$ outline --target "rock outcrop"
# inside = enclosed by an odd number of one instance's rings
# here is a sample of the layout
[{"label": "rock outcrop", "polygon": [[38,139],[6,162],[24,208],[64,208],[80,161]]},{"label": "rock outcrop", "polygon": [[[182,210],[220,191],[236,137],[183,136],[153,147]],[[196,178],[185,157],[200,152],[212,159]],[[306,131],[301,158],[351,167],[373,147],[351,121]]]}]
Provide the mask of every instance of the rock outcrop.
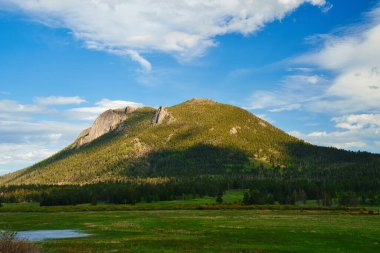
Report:
[{"label": "rock outcrop", "polygon": [[111,109],[104,112],[97,118],[91,127],[81,132],[76,141],[73,145],[73,148],[78,148],[85,144],[89,143],[103,135],[110,132],[115,130],[119,130],[123,128],[123,122],[126,120],[127,114],[132,112],[136,110],[136,108],[130,107],[115,109]]},{"label": "rock outcrop", "polygon": [[231,128],[229,132],[231,135],[236,135],[241,128],[240,126],[236,126],[236,127]]},{"label": "rock outcrop", "polygon": [[157,110],[155,114],[152,118],[151,121],[151,123],[155,125],[157,124],[161,124],[166,117],[170,115],[164,106],[160,106],[158,110]]}]

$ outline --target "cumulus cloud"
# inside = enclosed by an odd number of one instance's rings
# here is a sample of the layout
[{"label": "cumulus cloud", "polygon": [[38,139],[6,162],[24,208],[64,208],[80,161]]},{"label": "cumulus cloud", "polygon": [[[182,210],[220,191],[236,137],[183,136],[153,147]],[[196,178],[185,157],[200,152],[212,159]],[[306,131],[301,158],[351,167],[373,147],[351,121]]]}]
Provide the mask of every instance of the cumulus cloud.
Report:
[{"label": "cumulus cloud", "polygon": [[[258,108],[276,110],[275,106],[298,109],[294,104],[301,104],[303,109],[315,112],[340,114],[365,113],[371,112],[378,113],[380,105],[380,5],[365,16],[366,22],[340,29],[340,34],[327,34],[314,36],[319,44],[314,44],[318,49],[295,58],[287,63],[294,66],[288,68],[289,71],[296,72],[297,74],[284,77],[277,89],[257,91],[251,97],[251,105],[253,109]],[[327,77],[314,73],[324,73]],[[311,88],[310,84],[315,84],[315,88]]]},{"label": "cumulus cloud", "polygon": [[37,104],[46,106],[47,105],[61,105],[76,104],[80,104],[85,102],[87,101],[83,99],[78,96],[71,97],[55,96],[50,96],[48,97],[38,97],[35,99]]},{"label": "cumulus cloud", "polygon": [[370,127],[379,127],[380,129],[380,114],[362,114],[358,115],[348,115],[339,117],[335,117],[331,120],[336,123],[336,127],[339,128],[351,130],[357,130]]},{"label": "cumulus cloud", "polygon": [[300,110],[329,115],[336,130],[328,132],[320,131],[309,133],[303,133],[293,130],[291,134],[316,144],[356,150],[363,149],[378,152],[380,145],[380,53],[380,4],[370,12],[366,14],[361,24],[353,25],[340,29],[338,33],[325,34],[313,36],[311,40],[317,49],[286,62],[291,66],[286,69],[294,74],[285,76],[276,88],[271,90],[260,90],[253,93],[250,98],[248,108],[255,109],[264,109],[270,112],[278,112],[294,110]]},{"label": "cumulus cloud", "polygon": [[130,101],[103,99],[95,103],[95,106],[89,107],[83,107],[73,108],[66,111],[65,114],[68,117],[73,119],[88,120],[93,120],[101,113],[109,109],[115,109],[129,106],[131,107],[135,107],[139,108],[144,106],[144,104]]},{"label": "cumulus cloud", "polygon": [[112,53],[129,55],[135,61],[139,62],[145,70],[150,70],[152,65],[140,54],[155,51],[169,53],[181,58],[186,59],[202,55],[208,48],[216,45],[215,36],[231,33],[240,33],[244,35],[248,35],[257,31],[264,27],[266,23],[281,19],[304,3],[308,3],[326,9],[327,3],[323,0],[249,0],[245,1],[237,0],[211,0],[207,1],[199,0],[182,1],[164,0],[159,1],[151,0],[95,0],[0,0],[0,7],[7,10],[22,11],[47,25],[64,27],[70,29],[77,38],[83,41],[88,48],[106,51]]},{"label": "cumulus cloud", "polygon": [[323,99],[314,103],[313,108],[318,111],[332,110],[344,113],[353,113],[373,111],[378,111],[380,107],[380,11],[380,7],[377,7],[367,15],[368,23],[349,27],[345,29],[343,35],[327,35],[323,36],[323,44],[321,48],[314,52],[306,54],[298,58],[295,62],[306,64],[310,64],[322,70],[331,72],[334,76],[328,88],[324,91],[325,95]]}]

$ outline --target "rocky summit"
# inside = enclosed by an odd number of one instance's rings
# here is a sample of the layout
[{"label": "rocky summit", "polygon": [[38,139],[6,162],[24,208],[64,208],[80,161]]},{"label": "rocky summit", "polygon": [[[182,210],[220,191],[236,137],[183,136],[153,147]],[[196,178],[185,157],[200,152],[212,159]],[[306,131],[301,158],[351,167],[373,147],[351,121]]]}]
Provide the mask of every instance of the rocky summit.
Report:
[{"label": "rocky summit", "polygon": [[127,114],[132,112],[137,109],[133,107],[124,107],[126,108],[112,109],[108,110],[104,112],[98,117],[90,128],[86,129],[79,134],[79,136],[72,146],[74,148],[78,148],[112,131],[116,130],[120,130],[123,128],[123,124],[126,119]]},{"label": "rocky summit", "polygon": [[[95,121],[91,127],[82,131],[79,135],[77,139],[71,146],[71,147],[76,149],[88,143],[89,143],[102,136],[113,131],[120,131],[124,129],[125,125],[125,121],[127,118],[127,114],[134,112],[138,108],[130,107],[124,107],[126,108],[110,109],[104,112],[97,117]],[[169,120],[173,120],[173,118],[164,106],[160,106],[152,118],[151,121],[152,124],[157,125],[161,124],[167,117]]]}]

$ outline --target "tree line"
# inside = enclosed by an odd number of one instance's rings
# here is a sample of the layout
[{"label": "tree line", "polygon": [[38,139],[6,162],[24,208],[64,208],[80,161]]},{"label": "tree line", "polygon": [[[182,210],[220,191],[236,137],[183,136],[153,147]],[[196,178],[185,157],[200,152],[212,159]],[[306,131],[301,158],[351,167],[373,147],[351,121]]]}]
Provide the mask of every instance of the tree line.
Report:
[{"label": "tree line", "polygon": [[41,206],[54,205],[73,205],[85,203],[95,204],[99,202],[118,204],[134,204],[140,202],[146,202],[195,198],[206,196],[219,197],[226,191],[230,189],[248,189],[242,200],[242,204],[294,204],[299,201],[316,200],[322,205],[330,206],[334,201],[341,205],[350,206],[360,204],[376,205],[380,204],[380,184],[378,180],[372,179],[367,180],[348,177],[318,177],[312,178],[305,176],[305,173],[297,169],[285,168],[262,168],[254,173],[246,174],[214,175],[207,175],[188,177],[177,177],[161,179],[137,178],[124,182],[113,182],[79,185],[30,185],[4,186],[0,187],[0,202],[39,202]]}]

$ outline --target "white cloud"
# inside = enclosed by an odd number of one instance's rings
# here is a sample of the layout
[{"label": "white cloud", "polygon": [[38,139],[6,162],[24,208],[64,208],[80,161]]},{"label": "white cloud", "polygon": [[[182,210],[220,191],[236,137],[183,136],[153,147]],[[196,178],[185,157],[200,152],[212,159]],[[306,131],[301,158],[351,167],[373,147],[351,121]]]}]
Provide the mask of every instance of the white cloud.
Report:
[{"label": "white cloud", "polygon": [[[25,167],[44,159],[73,142],[81,131],[88,127],[92,123],[88,120],[94,120],[99,114],[108,109],[129,106],[140,107],[144,104],[128,101],[104,99],[97,102],[91,107],[62,108],[60,105],[75,106],[85,101],[79,97],[57,97],[43,97],[36,98],[32,104],[23,104],[13,100],[0,100],[0,166],[2,167],[0,174],[20,168]],[[85,122],[68,120],[68,115],[73,119],[86,120]]]},{"label": "white cloud", "polygon": [[290,111],[297,110],[301,108],[301,104],[287,104],[289,105],[285,105],[282,107],[268,110],[271,112],[275,112]]},{"label": "white cloud", "polygon": [[359,150],[368,150],[374,152],[378,149],[377,148],[374,141],[372,141],[368,138],[380,138],[380,131],[372,129],[368,129],[363,132],[357,130],[345,131],[321,132],[314,132],[306,134],[298,131],[293,131],[289,132],[289,134],[309,142],[316,145],[334,147],[342,149]]},{"label": "white cloud", "polygon": [[[0,166],[5,167],[9,170],[12,171],[31,165],[48,157],[59,150],[63,148],[75,140],[80,131],[89,126],[87,124],[77,123],[69,123],[50,121],[40,121],[29,119],[29,121],[0,121]],[[3,173],[9,172],[4,169]]]},{"label": "white cloud", "polygon": [[25,112],[26,113],[33,113],[40,112],[44,109],[37,105],[30,105],[18,103],[17,101],[11,100],[0,100],[0,112],[19,113]]},{"label": "white cloud", "polygon": [[47,105],[61,105],[76,104],[80,104],[85,102],[87,101],[83,99],[78,96],[71,97],[55,96],[50,96],[48,97],[38,97],[35,99],[37,104],[46,106]]},{"label": "white cloud", "polygon": [[37,97],[34,99],[34,103],[29,104],[21,103],[17,101],[11,100],[0,100],[0,119],[7,120],[25,120],[40,114],[46,115],[50,114],[51,115],[57,114],[57,110],[52,106],[57,105],[62,105],[79,104],[87,101],[79,97],[72,97],[52,96],[47,97]]},{"label": "white cloud", "polygon": [[[124,56],[129,56],[133,61],[137,62],[141,66],[144,71],[149,72],[152,70],[152,66],[150,62],[141,56],[141,54],[134,50],[123,50],[109,49],[104,50],[106,51],[113,54]],[[101,50],[101,48],[96,48],[99,50]]]},{"label": "white cloud", "polygon": [[339,116],[332,117],[332,121],[339,130],[330,132],[315,132],[307,134],[292,132],[297,136],[316,144],[325,145],[357,150],[362,149],[378,152],[380,145],[380,97],[380,7],[376,7],[367,17],[369,21],[363,25],[352,26],[345,29],[345,34],[340,36],[332,35],[322,36],[324,44],[318,51],[301,56],[295,61],[303,64],[307,63],[322,70],[331,72],[332,80],[321,92],[321,96],[314,100],[308,101],[307,105],[303,105],[307,110],[325,113],[332,113]]},{"label": "white cloud", "polygon": [[368,150],[373,152],[377,152],[379,148],[380,138],[380,114],[359,114],[357,115],[348,115],[332,118],[332,122],[334,122],[335,126],[338,130],[329,132],[323,131],[312,132],[307,134],[296,131],[289,132],[290,134],[315,144],[326,146],[331,146],[339,148],[357,150]]},{"label": "white cloud", "polygon": [[43,142],[51,144],[60,141],[67,143],[68,142],[73,141],[77,134],[89,124],[77,123],[68,123],[53,121],[32,121],[0,121],[0,143],[7,143],[11,142],[14,143],[39,142]]},{"label": "white cloud", "polygon": [[325,2],[327,3],[322,7],[322,12],[325,13],[329,12],[333,7],[333,4],[329,2]]},{"label": "white cloud", "polygon": [[279,104],[279,99],[278,101],[277,96],[274,92],[266,91],[257,91],[252,95],[250,99],[250,103],[248,107],[245,108],[250,109],[261,109],[273,106],[278,106]]},{"label": "white cloud", "polygon": [[378,153],[380,146],[380,38],[380,5],[366,15],[365,24],[355,25],[339,30],[340,35],[328,34],[313,37],[314,43],[324,42],[319,49],[311,53],[305,54],[291,61],[288,70],[297,74],[285,76],[277,88],[273,90],[265,90],[257,91],[251,96],[250,101],[251,108],[265,109],[271,112],[279,112],[289,110],[301,110],[331,115],[331,120],[336,129],[332,131],[318,131],[307,133],[296,131],[289,132],[295,136],[315,144],[355,150],[367,150]]},{"label": "white cloud", "polygon": [[17,163],[28,163],[33,162],[37,160],[44,159],[53,154],[55,152],[48,149],[38,145],[30,144],[20,144],[2,143],[0,146],[0,165],[4,165],[6,164],[13,163],[17,160]]},{"label": "white cloud", "polygon": [[[79,97],[48,96],[50,97],[38,97],[34,99],[34,103],[30,104],[25,104],[12,100],[0,100],[0,119],[11,121],[24,121],[32,118],[37,115],[54,116],[64,115],[72,119],[87,120],[93,120],[101,113],[109,109],[115,109],[128,106],[135,107],[143,107],[144,104],[136,102],[121,100],[117,100],[103,99],[95,103],[95,106],[81,107],[76,107],[65,110],[59,110],[53,106],[66,105],[70,105],[81,104],[87,101]],[[0,123],[4,123],[5,121]]]},{"label": "white cloud", "polygon": [[313,68],[305,67],[291,67],[287,69],[288,71],[293,72],[309,73],[311,73],[315,70]]},{"label": "white cloud", "polygon": [[380,105],[380,7],[376,7],[371,13],[367,15],[368,23],[349,27],[345,29],[345,34],[339,36],[333,35],[327,35],[323,36],[323,46],[318,51],[301,56],[295,62],[306,64],[310,64],[322,70],[331,72],[334,76],[330,85],[324,92],[324,98],[319,101],[315,101],[312,107],[317,111],[332,111],[343,113],[353,113],[373,111],[379,111]]},{"label": "white cloud", "polygon": [[8,173],[27,164],[31,165],[36,162],[44,159],[52,155],[58,151],[56,148],[56,150],[48,148],[44,145],[34,144],[24,144],[4,143],[0,143],[0,166],[7,166],[9,169],[0,169],[0,175]]},{"label": "white cloud", "polygon": [[313,75],[309,76],[294,76],[297,78],[302,78],[300,79],[304,78],[304,82],[305,81],[310,84],[315,84],[319,83],[322,79],[320,76],[316,75]]},{"label": "white cloud", "polygon": [[339,128],[351,130],[361,129],[369,127],[379,127],[380,129],[380,114],[362,114],[358,115],[348,115],[339,117],[335,117],[331,120],[336,123],[336,127]]},{"label": "white cloud", "polygon": [[[315,112],[342,115],[364,113],[379,113],[380,107],[380,5],[367,15],[364,24],[353,25],[339,30],[341,35],[328,34],[313,36],[315,44],[323,41],[322,45],[316,44],[319,49],[298,57],[287,63],[291,65],[287,70],[297,74],[285,76],[278,87],[273,90],[265,90],[257,91],[251,96],[249,108],[269,109],[273,112],[295,108]],[[323,75],[314,73],[325,73]],[[298,104],[302,106],[293,106]]]},{"label": "white cloud", "polygon": [[95,106],[89,107],[83,107],[73,108],[66,111],[65,115],[70,118],[84,120],[95,120],[96,117],[101,113],[109,109],[115,109],[129,106],[138,108],[144,106],[144,104],[130,101],[102,99],[95,104]]},{"label": "white cloud", "polygon": [[325,87],[327,80],[323,76],[317,75],[303,75],[299,74],[297,75],[289,75],[283,78],[278,88],[274,90],[260,90],[253,93],[249,99],[249,104],[248,109],[267,109],[271,112],[276,112],[296,110],[302,109],[306,104],[311,102],[311,101],[319,99],[321,92]]},{"label": "white cloud", "polygon": [[5,174],[11,172],[9,171],[11,170],[7,169],[0,168],[0,175]]},{"label": "white cloud", "polygon": [[4,120],[5,119],[24,119],[29,118],[33,115],[35,115],[41,113],[48,113],[52,110],[47,109],[40,105],[34,104],[23,104],[13,100],[0,100],[0,119]]},{"label": "white cloud", "polygon": [[257,31],[264,27],[266,23],[281,19],[304,3],[308,3],[317,6],[326,7],[326,0],[207,0],[195,0],[183,1],[163,0],[159,1],[153,0],[63,0],[0,0],[0,6],[7,10],[20,10],[32,16],[37,20],[47,25],[64,27],[70,29],[76,37],[84,41],[88,48],[107,51],[113,53],[129,55],[132,59],[138,62],[147,70],[151,69],[151,64],[140,54],[155,51],[169,53],[185,59],[202,55],[208,48],[216,45],[215,36],[231,33],[240,33],[244,35],[248,35]]}]

